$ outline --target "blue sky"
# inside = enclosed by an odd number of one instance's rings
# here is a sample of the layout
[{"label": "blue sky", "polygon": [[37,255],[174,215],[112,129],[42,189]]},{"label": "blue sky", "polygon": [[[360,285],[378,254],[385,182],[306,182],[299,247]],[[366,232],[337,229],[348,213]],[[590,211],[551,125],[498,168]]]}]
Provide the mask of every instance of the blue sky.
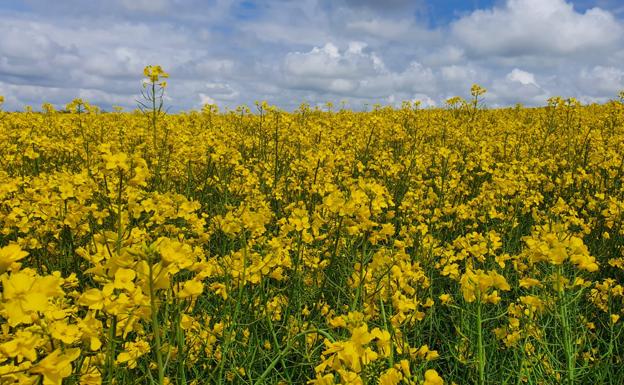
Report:
[{"label": "blue sky", "polygon": [[115,0],[86,2],[82,0],[3,0],[0,4],[0,94],[7,98],[3,109],[12,110],[48,102],[61,106],[79,96],[108,110],[114,104],[133,109],[141,84],[142,68],[148,64],[160,64],[171,74],[166,103],[173,111],[199,108],[207,102],[230,108],[262,99],[289,110],[303,103],[345,102],[354,109],[377,103],[398,105],[404,100],[420,100],[426,106],[442,105],[445,99],[455,95],[466,96],[473,82],[487,87],[486,103],[492,107],[513,104],[542,105],[550,95],[573,96],[585,102],[605,102],[624,88],[624,2],[617,0],[468,0],[462,1],[380,0]]}]

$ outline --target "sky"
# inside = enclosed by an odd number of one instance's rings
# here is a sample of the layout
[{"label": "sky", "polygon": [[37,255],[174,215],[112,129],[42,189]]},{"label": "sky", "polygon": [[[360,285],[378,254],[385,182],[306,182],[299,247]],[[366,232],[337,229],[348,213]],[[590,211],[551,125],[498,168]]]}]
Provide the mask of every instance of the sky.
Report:
[{"label": "sky", "polygon": [[205,104],[216,104],[223,109],[262,100],[290,111],[304,102],[314,105],[345,103],[349,108],[362,109],[374,104],[399,105],[403,101],[421,100],[421,106],[442,106],[447,98],[457,95],[468,97],[471,84],[477,83],[488,89],[484,102],[491,107],[514,105],[544,105],[550,96],[575,97],[585,103],[602,102],[615,98],[624,87],[624,0],[432,0],[118,0],[96,1],[72,0],[1,0],[0,5],[0,94],[5,96],[4,110],[18,110],[48,102],[61,107],[78,96],[109,111],[113,105],[133,109],[140,94],[143,68],[149,64],[160,64],[170,74],[165,103],[172,111],[199,109]]}]

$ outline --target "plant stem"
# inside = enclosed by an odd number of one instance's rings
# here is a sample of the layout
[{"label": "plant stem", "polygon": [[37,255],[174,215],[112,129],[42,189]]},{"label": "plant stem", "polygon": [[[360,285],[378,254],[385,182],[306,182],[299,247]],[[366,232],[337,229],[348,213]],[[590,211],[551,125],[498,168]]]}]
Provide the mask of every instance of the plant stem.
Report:
[{"label": "plant stem", "polygon": [[482,305],[480,299],[478,299],[477,302],[476,326],[477,328],[477,355],[478,365],[479,385],[485,385],[485,354],[483,342],[482,321]]},{"label": "plant stem", "polygon": [[[559,286],[559,290],[560,313],[562,328],[563,328],[564,348],[566,359],[566,383],[569,385],[573,385],[575,382],[575,354],[568,311],[565,293],[563,288]],[[558,273],[559,277],[558,278],[560,283],[562,280],[562,269],[560,266]]]},{"label": "plant stem", "polygon": [[158,320],[158,314],[156,306],[155,292],[154,288],[153,265],[151,259],[149,262],[149,284],[150,302],[151,312],[152,328],[154,333],[156,360],[157,358],[158,374],[158,381],[159,385],[164,385],[164,369],[161,348],[160,332]]}]

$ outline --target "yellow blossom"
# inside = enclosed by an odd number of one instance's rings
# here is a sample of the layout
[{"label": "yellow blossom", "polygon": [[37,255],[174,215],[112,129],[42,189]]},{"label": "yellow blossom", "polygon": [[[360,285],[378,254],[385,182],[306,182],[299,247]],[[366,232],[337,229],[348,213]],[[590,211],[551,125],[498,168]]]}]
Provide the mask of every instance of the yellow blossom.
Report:
[{"label": "yellow blossom", "polygon": [[63,352],[59,349],[56,349],[37,364],[30,372],[41,374],[43,377],[43,385],[61,385],[63,379],[71,375],[72,369],[72,361],[76,360],[80,354],[80,349],[68,349]]},{"label": "yellow blossom", "polygon": [[0,248],[0,274],[5,272],[16,262],[24,258],[28,255],[28,252],[22,250],[19,245],[14,244],[10,244],[10,245]]},{"label": "yellow blossom", "polygon": [[443,385],[444,381],[434,369],[428,369],[425,373],[424,378],[425,376],[425,380],[422,385]]}]

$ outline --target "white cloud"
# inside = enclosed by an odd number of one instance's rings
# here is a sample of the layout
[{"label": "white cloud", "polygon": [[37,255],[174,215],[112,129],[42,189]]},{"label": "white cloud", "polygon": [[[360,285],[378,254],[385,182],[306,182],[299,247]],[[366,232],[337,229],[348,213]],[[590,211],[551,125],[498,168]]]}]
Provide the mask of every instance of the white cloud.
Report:
[{"label": "white cloud", "polygon": [[204,59],[195,65],[195,69],[198,75],[207,75],[222,74],[231,73],[235,66],[235,62],[231,60],[227,59]]},{"label": "white cloud", "polygon": [[576,12],[572,5],[562,0],[507,0],[504,6],[486,10],[478,10],[452,24],[452,32],[458,40],[472,51],[473,55],[494,55],[511,56],[536,55],[587,54],[587,50],[594,51],[608,49],[620,41],[623,31],[622,26],[612,14],[599,8],[592,8],[583,13]]},{"label": "white cloud", "polygon": [[491,84],[491,86],[486,95],[486,99],[491,100],[493,106],[507,105],[519,103],[531,105],[537,105],[544,104],[548,97],[552,96],[550,93],[538,84],[533,73],[515,68],[503,78],[495,79]]},{"label": "white cloud", "polygon": [[425,56],[423,62],[429,65],[435,66],[446,65],[460,64],[466,61],[464,49],[454,45],[446,45],[436,49],[430,53]]},{"label": "white cloud", "polygon": [[[7,108],[21,108],[22,103],[38,105],[44,102],[51,102],[60,106],[79,95],[93,103],[100,103],[108,109],[111,103],[133,107],[140,91],[143,67],[149,64],[161,64],[175,79],[168,90],[171,103],[190,103],[191,97],[186,91],[178,87],[186,76],[195,80],[193,87],[199,89],[206,79],[213,79],[229,74],[236,65],[232,59],[210,58],[205,49],[196,49],[200,44],[188,30],[166,24],[128,23],[107,24],[94,21],[89,25],[73,20],[66,24],[58,24],[51,21],[31,20],[15,17],[7,17],[0,14],[0,80],[6,84]],[[230,89],[219,96],[223,99],[234,100],[240,95]],[[35,98],[25,91],[33,87],[39,87]]]},{"label": "white cloud", "polygon": [[431,69],[417,62],[411,62],[403,70],[394,72],[388,69],[382,59],[374,52],[367,52],[365,44],[358,42],[351,42],[342,50],[330,42],[321,47],[315,47],[306,53],[296,52],[289,53],[285,56],[284,63],[285,85],[294,89],[310,89],[329,94],[346,95],[362,99],[377,100],[381,99],[390,100],[394,103],[403,100],[409,100],[414,93],[435,92],[435,74]]},{"label": "white cloud", "polygon": [[413,102],[419,101],[420,103],[420,107],[425,107],[423,108],[432,107],[436,107],[437,105],[436,101],[429,96],[425,94],[417,94],[413,96],[412,101]]},{"label": "white cloud", "polygon": [[373,36],[379,37],[385,39],[394,39],[403,38],[409,35],[410,30],[412,27],[410,20],[393,20],[377,18],[372,18],[370,19],[363,19],[350,21],[346,23],[346,28],[351,31],[358,33],[362,33]]},{"label": "white cloud", "polygon": [[135,102],[135,96],[131,95],[118,94],[107,90],[71,87],[51,87],[31,85],[17,85],[0,82],[0,95],[6,95],[7,99],[6,101],[11,109],[21,109],[27,105],[35,107],[39,107],[45,102],[51,103],[60,108],[70,101],[76,98],[82,98],[93,104],[106,106],[109,110],[112,105],[133,106]]},{"label": "white cloud", "polygon": [[211,97],[203,93],[199,93],[200,105],[211,104],[216,104],[217,102]]},{"label": "white cloud", "polygon": [[120,4],[126,9],[132,11],[137,11],[150,13],[155,12],[161,12],[165,10],[169,7],[169,0],[120,0]]},{"label": "white cloud", "polygon": [[315,47],[310,51],[305,53],[297,52],[288,53],[285,58],[284,67],[287,75],[302,77],[359,79],[364,77],[376,74],[383,70],[383,63],[379,57],[374,53],[367,54],[364,51],[366,44],[359,42],[350,42],[347,49],[341,52],[337,46],[330,42],[321,47]]},{"label": "white cloud", "polygon": [[[471,84],[475,81],[488,89],[485,99],[487,105],[524,104],[543,104],[549,95],[573,96],[588,101],[612,99],[624,85],[624,29],[622,20],[605,10],[596,8],[581,12],[563,0],[502,0],[494,7],[465,14],[449,24],[428,28],[414,14],[421,1],[396,0],[394,7],[370,0],[364,3],[348,0],[302,0],[298,1],[266,0],[244,10],[239,2],[216,0],[208,3],[198,0],[115,0],[105,3],[65,0],[52,10],[45,0],[28,0],[29,11],[13,11],[0,7],[0,91],[7,99],[4,109],[21,109],[24,104],[39,105],[45,101],[62,105],[79,95],[108,109],[112,103],[132,108],[141,88],[142,68],[148,64],[161,64],[170,74],[167,104],[174,110],[195,107],[202,101],[213,101],[228,107],[263,99],[284,108],[296,108],[303,100],[313,104],[346,99],[354,109],[380,102],[399,105],[402,100],[423,99],[423,105],[440,105],[448,96],[459,95],[468,97]],[[597,5],[611,3],[612,13],[619,6],[617,0],[595,0]]]},{"label": "white cloud", "polygon": [[506,79],[512,82],[516,82],[525,85],[533,85],[539,87],[535,79],[534,74],[526,71],[521,70],[515,67],[511,72],[507,74]]},{"label": "white cloud", "polygon": [[403,96],[403,100],[408,100],[413,93],[434,93],[437,91],[436,82],[436,75],[432,69],[424,66],[420,63],[416,62],[411,62],[403,71],[397,72],[391,72],[387,70],[374,77],[370,77],[360,81],[360,96],[380,97],[394,93],[399,93]]},{"label": "white cloud", "polygon": [[239,96],[239,92],[235,90],[232,86],[226,83],[207,83],[206,86],[207,92],[211,94],[215,98],[220,100],[224,100],[233,101]]},{"label": "white cloud", "polygon": [[579,80],[579,87],[586,93],[592,96],[607,95],[610,97],[615,97],[619,91],[624,90],[624,69],[607,66],[595,66],[589,70],[585,69],[580,73]]},{"label": "white cloud", "polygon": [[469,90],[472,84],[476,83],[485,86],[487,81],[490,79],[488,70],[487,69],[468,62],[468,63],[448,65],[439,68],[438,77],[446,90],[453,90],[451,93],[455,95],[465,95]]}]

